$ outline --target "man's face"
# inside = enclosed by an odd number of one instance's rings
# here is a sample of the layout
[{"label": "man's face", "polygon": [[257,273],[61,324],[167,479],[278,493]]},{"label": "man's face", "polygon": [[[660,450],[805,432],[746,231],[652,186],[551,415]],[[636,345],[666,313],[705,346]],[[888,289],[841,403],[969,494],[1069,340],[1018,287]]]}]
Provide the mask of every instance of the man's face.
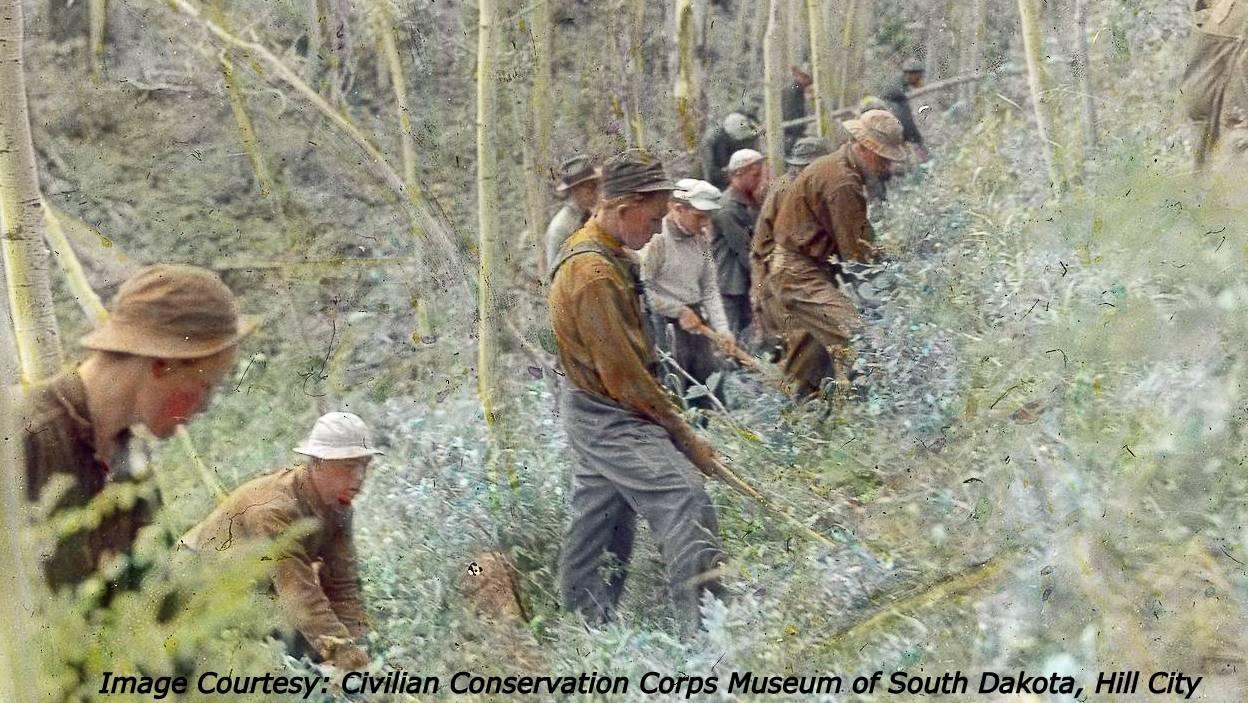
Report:
[{"label": "man's face", "polygon": [[626,203],[620,206],[617,235],[627,247],[634,250],[641,249],[661,227],[661,221],[667,211],[667,198],[655,195],[635,202]]},{"label": "man's face", "polygon": [[194,360],[148,359],[135,398],[137,419],[156,436],[163,439],[173,435],[178,425],[186,423],[206,406],[214,391],[234,366],[236,346],[212,356]]},{"label": "man's face", "polygon": [[873,151],[860,144],[855,144],[859,159],[869,174],[878,178],[885,178],[891,175],[892,172],[893,162],[877,154]]},{"label": "man's face", "polygon": [[903,74],[905,80],[908,85],[913,88],[917,88],[922,87],[925,81],[925,73],[921,71],[906,71]]},{"label": "man's face", "polygon": [[308,472],[312,483],[318,495],[325,504],[330,505],[349,506],[359,492],[366,475],[366,470],[372,460],[371,456],[346,459],[316,459]]},{"label": "man's face", "polygon": [[671,217],[680,228],[689,234],[702,235],[708,230],[710,223],[710,214],[685,204],[672,201],[670,208]]},{"label": "man's face", "polygon": [[765,176],[765,162],[761,160],[738,170],[732,177],[732,185],[741,193],[752,196],[756,196],[762,192]]},{"label": "man's face", "polygon": [[571,198],[580,209],[587,211],[592,210],[596,203],[598,194],[599,183],[598,179],[592,179],[574,186],[571,190]]}]

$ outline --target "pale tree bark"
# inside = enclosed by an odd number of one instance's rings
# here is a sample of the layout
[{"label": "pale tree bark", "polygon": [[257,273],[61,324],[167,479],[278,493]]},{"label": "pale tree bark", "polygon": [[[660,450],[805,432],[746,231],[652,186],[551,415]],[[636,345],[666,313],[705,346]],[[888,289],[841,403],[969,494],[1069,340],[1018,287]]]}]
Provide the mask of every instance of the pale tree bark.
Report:
[{"label": "pale tree bark", "polygon": [[36,164],[30,128],[23,68],[22,48],[23,10],[21,0],[0,0],[0,242],[7,279],[9,303],[23,381],[29,383],[55,374],[62,365],[61,348],[50,283],[48,254],[44,244],[43,217]]},{"label": "pale tree bark", "polygon": [[1097,117],[1090,72],[1089,51],[1087,37],[1088,0],[1075,0],[1074,25],[1076,48],[1074,60],[1074,72],[1076,79],[1076,89],[1080,97],[1081,124],[1084,144],[1084,163],[1098,145]]},{"label": "pale tree bark", "polygon": [[806,0],[809,32],[812,86],[814,97],[814,113],[817,136],[826,138],[832,133],[830,115],[831,107],[828,102],[833,96],[832,57],[832,48],[824,27],[825,3],[820,0]]},{"label": "pale tree bark", "polygon": [[847,0],[844,5],[843,23],[841,29],[841,74],[839,85],[838,103],[842,106],[849,105],[857,88],[854,73],[854,68],[858,63],[857,54],[862,50],[857,41],[858,35],[857,23],[858,15],[857,8],[860,0]]},{"label": "pale tree bark", "polygon": [[809,33],[806,29],[806,0],[786,0],[784,11],[786,30],[785,44],[786,48],[786,54],[785,63],[786,67],[800,65],[804,59],[803,49],[806,44]]},{"label": "pale tree bark", "polygon": [[927,77],[934,81],[944,76],[940,63],[943,57],[943,39],[945,32],[944,24],[946,4],[945,0],[928,0],[928,14],[926,26],[925,49],[925,65]]},{"label": "pale tree bark", "polygon": [[641,82],[645,71],[642,44],[644,38],[645,0],[631,0],[628,10],[628,27],[626,35],[628,48],[626,67],[630,105],[630,120],[636,146],[645,147],[647,140],[643,114]]},{"label": "pale tree bark", "polygon": [[537,0],[533,6],[529,23],[533,51],[532,82],[527,100],[528,133],[522,144],[526,161],[526,201],[530,249],[528,256],[536,259],[540,279],[545,281],[546,265],[542,244],[548,204],[549,176],[553,171],[550,159],[552,126],[550,116],[549,94],[551,87],[551,47],[552,25],[550,0]]},{"label": "pale tree bark", "polygon": [[243,148],[256,179],[261,197],[269,201],[275,211],[281,210],[277,203],[273,179],[259,146],[254,127],[246,107],[246,101],[236,77],[231,48],[225,48],[221,55],[221,67],[224,84]]},{"label": "pale tree bark", "polygon": [[855,40],[852,69],[853,82],[848,97],[849,101],[843,106],[850,107],[864,96],[867,90],[864,84],[866,76],[866,61],[867,51],[874,29],[874,17],[876,0],[856,0],[854,7],[856,16],[855,27]]},{"label": "pale tree bark", "polygon": [[[969,42],[967,56],[968,60],[966,73],[978,77],[983,69],[983,59],[985,48],[987,16],[987,0],[973,0],[970,12]],[[964,98],[969,102],[974,103],[978,97],[979,81],[974,80],[966,82],[964,90]]]},{"label": "pale tree bark", "polygon": [[783,71],[780,65],[784,59],[782,41],[784,29],[781,5],[788,0],[769,0],[768,21],[763,43],[764,47],[764,91],[765,105],[766,151],[767,162],[773,174],[783,173],[784,165],[781,97],[780,92],[783,79]]},{"label": "pale tree bark", "polygon": [[[16,468],[24,465],[21,441],[0,441],[0,466],[10,467],[0,484],[0,591],[6,595],[5,606],[0,613],[0,699],[17,703],[42,700],[28,645],[35,598],[32,587],[31,565],[35,563],[32,550],[23,538],[28,528],[27,504],[23,496],[22,471]],[[18,432],[17,421],[17,389],[15,376],[0,377],[0,437],[16,437]],[[4,346],[3,339],[10,334],[7,328],[0,329],[0,347]]]},{"label": "pale tree bark", "polygon": [[378,12],[374,15],[375,25],[379,40],[381,59],[387,67],[396,110],[399,130],[403,174],[408,196],[414,202],[420,202],[422,198],[417,172],[417,156],[413,137],[411,116],[407,94],[407,86],[394,25],[397,19],[388,0],[382,0],[378,5]]},{"label": "pale tree bark", "polygon": [[90,69],[93,76],[98,78],[103,75],[106,34],[108,0],[89,0],[89,43]]},{"label": "pale tree bark", "polygon": [[[705,68],[702,61],[705,39],[706,0],[676,0],[674,29],[676,50],[675,63],[676,67],[673,94],[675,99],[678,125],[681,141],[690,155],[695,153],[698,145],[705,108]],[[744,7],[737,11],[744,13]]]},{"label": "pale tree bark", "polygon": [[1043,39],[1040,29],[1036,0],[1018,0],[1021,31],[1023,38],[1029,85],[1037,127],[1049,176],[1050,186],[1059,193],[1065,189],[1065,181],[1057,150],[1061,146],[1055,141],[1049,111],[1049,103],[1052,92],[1042,63]]}]

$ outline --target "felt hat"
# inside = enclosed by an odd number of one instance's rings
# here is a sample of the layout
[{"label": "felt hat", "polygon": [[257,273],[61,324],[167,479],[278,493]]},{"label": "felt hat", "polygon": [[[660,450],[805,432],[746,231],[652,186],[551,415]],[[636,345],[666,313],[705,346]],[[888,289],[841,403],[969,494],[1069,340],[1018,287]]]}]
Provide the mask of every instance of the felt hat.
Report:
[{"label": "felt hat", "polygon": [[804,166],[812,162],[816,159],[831,152],[830,145],[826,139],[819,137],[803,137],[795,143],[790,153],[785,160],[787,164],[795,166]]},{"label": "felt hat", "polygon": [[908,157],[904,144],[902,126],[893,113],[883,110],[869,110],[857,118],[841,123],[855,140],[871,151],[882,157],[891,161],[903,161]]},{"label": "felt hat", "polygon": [[235,345],[257,328],[261,318],[240,314],[236,297],[215,273],[195,266],[162,264],[143,267],[121,285],[110,306],[108,318],[79,342],[88,349],[167,359],[195,359],[211,356]]},{"label": "felt hat", "polygon": [[594,167],[592,157],[585,155],[578,155],[563,161],[559,168],[559,181],[555,187],[555,191],[561,193],[584,182],[600,178],[599,170]]},{"label": "felt hat", "polygon": [[601,198],[608,200],[626,195],[675,190],[675,184],[668,178],[661,162],[640,149],[630,149],[614,156],[605,163],[602,170]]},{"label": "felt hat", "polygon": [[732,154],[727,165],[724,169],[725,173],[732,174],[755,163],[761,162],[764,158],[763,154],[753,149],[740,149]]},{"label": "felt hat", "polygon": [[318,418],[307,438],[298,446],[293,449],[295,453],[326,460],[350,459],[382,455],[382,452],[374,448],[370,430],[363,420],[355,414],[343,412],[330,412]]}]

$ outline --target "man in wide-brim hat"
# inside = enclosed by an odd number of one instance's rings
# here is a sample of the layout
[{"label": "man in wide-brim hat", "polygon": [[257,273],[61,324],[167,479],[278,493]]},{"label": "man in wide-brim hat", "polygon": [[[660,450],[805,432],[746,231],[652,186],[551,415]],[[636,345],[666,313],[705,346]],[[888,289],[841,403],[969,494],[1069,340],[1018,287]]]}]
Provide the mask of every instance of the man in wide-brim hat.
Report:
[{"label": "man in wide-brim hat", "polygon": [[899,121],[888,111],[873,110],[842,124],[853,138],[836,151],[812,162],[783,194],[773,228],[775,243],[766,284],[776,304],[786,348],[783,366],[790,392],[802,398],[820,389],[824,378],[835,378],[838,390],[847,392],[853,357],[850,342],[862,325],[853,302],[837,288],[832,258],[845,262],[872,262],[876,257],[873,229],[868,219],[864,185],[865,177],[887,174],[893,163],[907,157]]},{"label": "man in wide-brim hat", "polygon": [[544,239],[547,271],[553,265],[561,245],[588,220],[597,201],[600,175],[590,156],[580,155],[566,160],[561,164],[559,180],[555,187],[556,193],[564,199],[564,204],[548,225]]},{"label": "man in wide-brim hat", "polygon": [[35,503],[55,476],[65,476],[71,481],[52,507],[52,519],[63,512],[83,508],[112,482],[136,481],[139,496],[131,507],[111,510],[94,527],[81,520],[77,529],[62,534],[44,562],[45,577],[54,589],[77,584],[99,570],[110,574],[103,591],[135,585],[141,570],[127,558],[124,568],[104,568],[111,560],[128,557],[138,529],[149,523],[159,498],[153,481],[140,481],[129,463],[128,443],[132,427],[142,425],[158,438],[167,438],[206,406],[212,392],[234,366],[237,346],[258,325],[258,318],[241,315],[234,295],[215,273],[194,266],[158,265],[142,268],[121,286],[110,307],[107,319],[80,341],[89,352],[83,363],[30,389],[22,411],[26,498]]},{"label": "man in wide-brim hat", "polygon": [[357,561],[352,538],[352,503],[360,489],[372,458],[383,454],[375,444],[368,426],[356,414],[332,411],[318,418],[308,437],[292,451],[308,458],[306,462],[253,480],[234,490],[211,514],[185,534],[178,545],[198,557],[228,556],[230,549],[259,541],[273,542],[310,523],[273,561],[272,592],[284,621],[296,632],[287,637],[295,656],[306,655],[346,670],[365,666],[370,658],[357,643],[367,632],[367,618],[359,597]]}]

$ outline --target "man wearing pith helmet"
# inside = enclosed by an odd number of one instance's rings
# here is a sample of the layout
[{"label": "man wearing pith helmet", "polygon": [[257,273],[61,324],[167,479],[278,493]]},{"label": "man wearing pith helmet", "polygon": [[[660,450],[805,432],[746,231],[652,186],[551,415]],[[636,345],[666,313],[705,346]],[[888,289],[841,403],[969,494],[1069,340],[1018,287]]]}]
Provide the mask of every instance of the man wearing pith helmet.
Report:
[{"label": "man wearing pith helmet", "polygon": [[281,537],[297,523],[312,522],[313,529],[293,542],[276,561],[271,585],[284,620],[298,633],[293,649],[345,669],[365,667],[370,659],[357,642],[367,631],[366,617],[360,602],[356,559],[352,538],[352,502],[362,485],[366,469],[378,452],[364,421],[352,413],[331,412],[318,419],[308,437],[292,451],[308,457],[307,463],[249,481],[229,495],[206,519],[187,533],[178,545],[201,556],[216,555],[228,556],[230,548],[259,540],[271,541]]},{"label": "man wearing pith helmet", "polygon": [[775,243],[766,284],[777,306],[787,350],[782,364],[790,391],[800,398],[818,390],[821,379],[834,377],[839,391],[848,392],[853,355],[849,343],[862,326],[854,303],[838,289],[832,257],[842,262],[872,262],[877,256],[871,224],[868,219],[864,183],[866,176],[887,174],[893,163],[907,158],[902,129],[898,119],[885,110],[871,110],[842,124],[853,138],[836,151],[812,162],[787,189],[780,204],[773,229]]},{"label": "man wearing pith helmet", "polygon": [[[122,285],[111,304],[107,319],[80,341],[89,352],[82,364],[30,389],[22,409],[26,496],[30,502],[51,501],[49,521],[70,510],[81,509],[111,485],[119,496],[134,496],[130,507],[111,507],[94,526],[80,519],[77,529],[62,531],[43,564],[46,579],[53,589],[76,586],[98,571],[105,573],[105,594],[118,587],[134,587],[142,571],[130,556],[138,530],[149,523],[159,499],[153,481],[140,481],[130,466],[128,446],[132,427],[143,425],[158,438],[167,438],[206,406],[212,392],[234,366],[238,344],[258,325],[258,318],[241,315],[234,295],[215,273],[194,266],[158,265],[142,268]],[[68,478],[67,488],[54,499],[42,493],[60,477]],[[123,506],[131,500],[118,498]]]}]

